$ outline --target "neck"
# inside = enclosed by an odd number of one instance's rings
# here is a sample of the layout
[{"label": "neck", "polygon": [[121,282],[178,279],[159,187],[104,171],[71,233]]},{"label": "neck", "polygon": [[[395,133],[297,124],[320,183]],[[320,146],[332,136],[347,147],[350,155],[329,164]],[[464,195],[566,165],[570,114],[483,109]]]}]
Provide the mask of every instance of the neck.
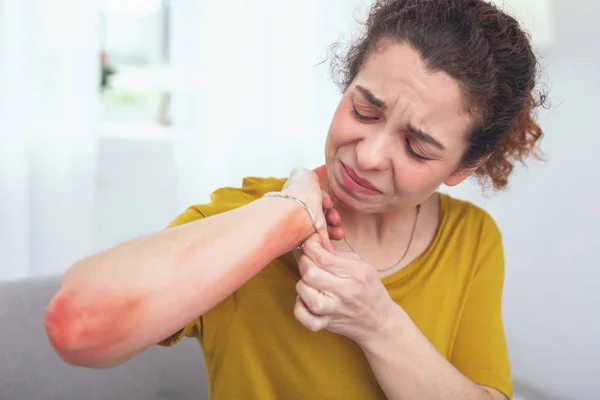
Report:
[{"label": "neck", "polygon": [[416,216],[416,206],[405,210],[376,213],[361,212],[347,207],[342,203],[333,198],[336,210],[340,213],[342,222],[341,225],[344,229],[347,237],[349,241],[359,243],[366,243],[370,246],[389,246],[406,239],[412,231]]},{"label": "neck", "polygon": [[437,225],[439,211],[433,196],[425,202],[417,214],[417,206],[406,209],[375,213],[351,207],[340,201],[329,188],[325,168],[321,167],[315,170],[320,181],[322,189],[332,196],[334,206],[341,216],[341,226],[346,234],[346,239],[334,243],[334,248],[339,251],[354,251],[378,270],[381,278],[394,274],[409,263],[426,248],[433,238]]},{"label": "neck", "polygon": [[[340,214],[342,222],[341,225],[344,229],[347,240],[357,247],[363,248],[367,247],[371,249],[397,247],[393,245],[402,242],[406,242],[409,238],[414,225],[416,213],[416,208],[412,207],[408,209],[381,213],[373,213],[358,211],[347,206],[336,198],[334,193],[329,190],[327,171],[326,166],[322,165],[314,170],[321,184],[321,188],[332,196],[335,208]],[[340,241],[340,246],[347,247],[344,241]]]},{"label": "neck", "polygon": [[366,210],[357,210],[350,207],[336,198],[334,193],[329,190],[329,186],[325,178],[322,185],[324,190],[331,195],[335,208],[339,213],[341,217],[341,224],[346,234],[346,238],[353,243],[363,243],[371,247],[389,246],[398,243],[399,240],[403,240],[407,234],[411,234],[414,226],[416,214],[416,207],[411,207],[404,210],[397,210],[386,212],[373,213]]}]

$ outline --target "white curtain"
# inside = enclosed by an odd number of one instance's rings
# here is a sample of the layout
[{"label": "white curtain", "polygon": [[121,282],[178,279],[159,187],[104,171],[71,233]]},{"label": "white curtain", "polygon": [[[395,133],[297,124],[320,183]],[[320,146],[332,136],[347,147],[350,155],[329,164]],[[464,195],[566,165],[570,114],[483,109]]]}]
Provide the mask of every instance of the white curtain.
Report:
[{"label": "white curtain", "polygon": [[[222,186],[239,186],[244,175],[287,176],[292,166],[316,167],[324,162],[324,146],[329,124],[341,95],[330,74],[330,46],[337,42],[343,47],[357,35],[370,4],[370,0],[311,0],[301,1],[249,0],[215,1],[180,0],[172,2],[171,63],[173,67],[173,113],[178,185],[177,202],[179,209],[208,200],[211,191]],[[454,188],[441,187],[443,191],[471,200],[493,212],[496,204],[483,195],[476,183],[468,182]]]},{"label": "white curtain", "polygon": [[64,0],[0,0],[0,115],[0,279],[12,279],[61,272],[78,258],[93,250],[94,222],[95,168],[99,75],[99,64],[96,26],[97,12],[94,1]]},{"label": "white curtain", "polygon": [[[173,129],[177,210],[182,210],[192,204],[207,201],[211,191],[226,185],[239,186],[244,175],[287,176],[293,166],[315,167],[324,162],[324,144],[329,124],[341,94],[330,77],[328,49],[335,42],[346,43],[355,37],[370,0],[307,0],[302,2],[271,0],[172,0],[170,37],[172,71],[170,83],[173,96]],[[98,249],[99,242],[107,243],[138,229],[135,220],[126,221],[131,230],[116,228],[104,242],[96,237],[99,232],[97,198],[97,181],[99,54],[97,21],[98,13],[97,0],[0,0],[0,193],[0,280],[62,272],[77,259]],[[156,215],[172,213],[168,195],[162,204],[156,204]],[[116,200],[126,205],[132,201],[125,193]],[[100,215],[118,218],[109,211]],[[173,167],[160,165],[167,171]]]},{"label": "white curtain", "polygon": [[207,199],[210,192],[220,186],[241,184],[241,177],[248,175],[271,176],[287,176],[294,165],[315,167],[324,161],[324,143],[331,117],[340,95],[329,76],[329,62],[323,63],[330,45],[356,29],[354,19],[370,2],[365,0],[305,1],[244,0],[218,1],[180,0],[172,3],[172,64],[174,69],[173,114],[176,139],[175,147],[178,175],[178,206],[182,208]]}]

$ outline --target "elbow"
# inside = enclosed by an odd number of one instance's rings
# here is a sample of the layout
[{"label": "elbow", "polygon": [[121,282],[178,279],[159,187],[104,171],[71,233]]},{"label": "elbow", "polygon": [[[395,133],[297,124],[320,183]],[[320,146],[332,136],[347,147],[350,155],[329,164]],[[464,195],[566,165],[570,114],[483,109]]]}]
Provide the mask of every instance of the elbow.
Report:
[{"label": "elbow", "polygon": [[[44,328],[49,341],[55,351],[61,359],[71,365],[87,366],[85,361],[76,356],[80,349],[77,343],[76,327],[78,326],[76,316],[71,308],[67,306],[67,301],[62,293],[58,293],[51,301],[48,305],[44,315]],[[84,365],[80,361],[84,361]]]},{"label": "elbow", "polygon": [[111,316],[106,313],[110,310],[102,310],[98,313],[97,307],[90,306],[89,298],[84,299],[82,295],[77,295],[75,291],[65,291],[61,290],[48,304],[44,317],[44,328],[49,341],[57,354],[62,360],[70,365],[91,368],[105,368],[115,366],[120,364],[115,356],[115,336],[108,333],[109,327],[114,328],[113,321],[108,320]]},{"label": "elbow", "polygon": [[51,301],[48,305],[44,317],[44,328],[49,341],[57,354],[62,360],[71,365],[94,368],[95,364],[92,355],[91,349],[88,347],[83,339],[83,332],[87,329],[85,320],[84,322],[81,313],[74,305],[76,300],[68,297],[60,291]]}]

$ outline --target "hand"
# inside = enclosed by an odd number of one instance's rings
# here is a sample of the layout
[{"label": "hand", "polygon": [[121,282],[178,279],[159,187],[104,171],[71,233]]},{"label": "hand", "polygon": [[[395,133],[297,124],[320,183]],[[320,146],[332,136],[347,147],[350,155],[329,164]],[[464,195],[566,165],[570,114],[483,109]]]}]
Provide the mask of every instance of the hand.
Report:
[{"label": "hand", "polygon": [[314,215],[317,229],[323,244],[327,249],[333,250],[330,239],[339,240],[344,237],[344,231],[339,225],[341,221],[340,215],[333,207],[333,203],[331,197],[326,193],[322,191],[316,172],[303,168],[298,167],[293,169],[289,178],[283,187],[282,191],[303,201]]},{"label": "hand", "polygon": [[373,339],[386,334],[385,329],[398,307],[393,301],[382,283],[375,268],[367,263],[354,253],[347,252],[339,253],[325,249],[321,244],[318,235],[313,235],[306,242],[302,254],[297,258],[301,279],[296,286],[298,297],[294,309],[295,318],[311,331],[327,330],[350,338],[362,345]]}]

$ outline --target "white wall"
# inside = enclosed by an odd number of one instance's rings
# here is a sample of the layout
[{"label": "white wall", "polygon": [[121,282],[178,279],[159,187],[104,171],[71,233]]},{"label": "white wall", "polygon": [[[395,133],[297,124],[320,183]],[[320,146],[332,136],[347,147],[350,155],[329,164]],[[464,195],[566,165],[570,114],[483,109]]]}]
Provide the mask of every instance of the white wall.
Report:
[{"label": "white wall", "polygon": [[[600,282],[600,218],[597,205],[600,194],[600,175],[594,165],[597,150],[600,146],[596,117],[600,105],[596,91],[600,86],[600,79],[595,72],[600,61],[599,46],[584,46],[593,41],[581,40],[586,35],[600,34],[590,17],[600,11],[599,5],[589,1],[587,10],[556,3],[558,42],[541,54],[550,88],[552,109],[541,112],[540,121],[545,133],[542,143],[547,162],[530,161],[528,168],[517,168],[509,191],[490,200],[480,195],[478,187],[472,184],[448,191],[486,207],[496,218],[505,238],[507,269],[504,311],[514,376],[519,386],[525,385],[562,399],[600,399],[599,371],[597,365],[600,360],[600,296],[597,287]],[[168,142],[162,142],[163,150],[154,147],[156,143],[137,147],[125,141],[105,141],[100,154],[103,173],[100,206],[101,224],[99,240],[103,247],[136,234],[164,225],[174,207],[174,198],[168,194],[169,168]],[[316,123],[321,130],[325,130],[337,99],[335,89],[328,81],[327,68],[321,68],[323,83],[321,88],[319,117]],[[139,178],[143,175],[139,167],[153,160],[152,173],[159,183],[155,186]],[[136,156],[150,157],[137,166],[124,161]],[[342,31],[333,28],[325,42],[335,41]],[[152,203],[142,207],[139,200],[145,197]],[[114,157],[121,158],[120,164],[108,163]],[[318,154],[307,163],[311,164],[322,156]]]},{"label": "white wall", "polygon": [[570,3],[556,0],[555,5],[558,42],[545,52],[543,60],[550,85],[551,110],[541,113],[540,119],[545,135],[543,146],[547,161],[531,163],[528,169],[520,169],[513,179],[509,193],[498,197],[496,215],[505,239],[507,267],[504,311],[514,375],[523,381],[557,394],[559,399],[600,399],[600,208],[600,175],[597,165],[600,138],[598,124],[600,77],[597,70],[600,64],[599,25],[593,20],[600,12],[600,3],[590,0],[582,0]]},{"label": "white wall", "polygon": [[141,140],[130,137],[105,137],[100,140],[98,157],[99,162],[97,186],[98,192],[96,213],[98,222],[95,233],[96,248],[105,249],[125,241],[166,227],[182,210],[178,209],[176,203],[176,180],[173,144],[168,135],[146,136],[139,132],[146,140]]},{"label": "white wall", "polygon": [[[584,0],[570,3],[554,0],[558,42],[544,53],[543,60],[551,86],[552,110],[542,113],[541,122],[546,134],[543,145],[548,161],[517,170],[509,192],[489,202],[479,195],[476,186],[468,185],[453,193],[487,207],[497,220],[505,238],[507,266],[504,312],[514,375],[518,381],[555,394],[558,399],[600,399],[600,289],[600,215],[597,204],[600,197],[600,174],[595,164],[600,142],[596,118],[600,108],[597,91],[600,87],[600,78],[596,72],[600,63],[599,28],[594,19],[600,12],[600,3]],[[13,136],[3,136],[0,145],[0,187],[1,250],[12,250],[16,256],[0,267],[0,279],[17,277],[36,272],[37,264],[51,265],[52,272],[68,266],[67,258],[87,249],[86,235],[79,250],[62,238],[62,246],[53,248],[49,239],[61,240],[61,215],[87,215],[89,204],[95,204],[94,217],[95,250],[102,249],[139,235],[164,227],[181,209],[177,196],[176,178],[178,174],[174,146],[167,133],[137,141],[133,138],[105,137],[99,141],[95,200],[84,204],[63,195],[78,190],[85,182],[77,183],[76,157],[68,160],[72,182],[61,185],[51,179],[63,166],[55,165],[49,170],[45,164],[32,164],[24,158],[31,150]],[[338,96],[327,77],[327,65],[314,69],[323,79],[318,87],[311,139],[326,129]],[[345,13],[343,19],[352,15],[352,7],[343,0],[335,0],[322,7],[319,17],[323,45],[351,31],[342,25],[328,24],[327,15]],[[14,98],[1,93],[12,86],[12,93],[20,90],[4,71],[9,67],[14,71],[20,70],[20,64],[0,64],[0,107],[14,102]],[[0,133],[11,132],[23,116],[3,113],[0,108]],[[308,167],[314,165],[323,155],[304,147],[301,152]],[[37,152],[46,152],[45,160],[62,147],[37,147]],[[31,252],[13,250],[31,240]],[[19,231],[3,230],[3,226],[23,226]],[[0,42],[0,50],[5,51],[10,42]],[[41,222],[30,223],[30,218],[41,218]]]},{"label": "white wall", "polygon": [[0,0],[0,210],[0,279],[62,272],[65,265],[93,250],[95,152],[96,148],[97,96],[99,78],[97,46],[96,15],[91,1],[67,0]]}]

